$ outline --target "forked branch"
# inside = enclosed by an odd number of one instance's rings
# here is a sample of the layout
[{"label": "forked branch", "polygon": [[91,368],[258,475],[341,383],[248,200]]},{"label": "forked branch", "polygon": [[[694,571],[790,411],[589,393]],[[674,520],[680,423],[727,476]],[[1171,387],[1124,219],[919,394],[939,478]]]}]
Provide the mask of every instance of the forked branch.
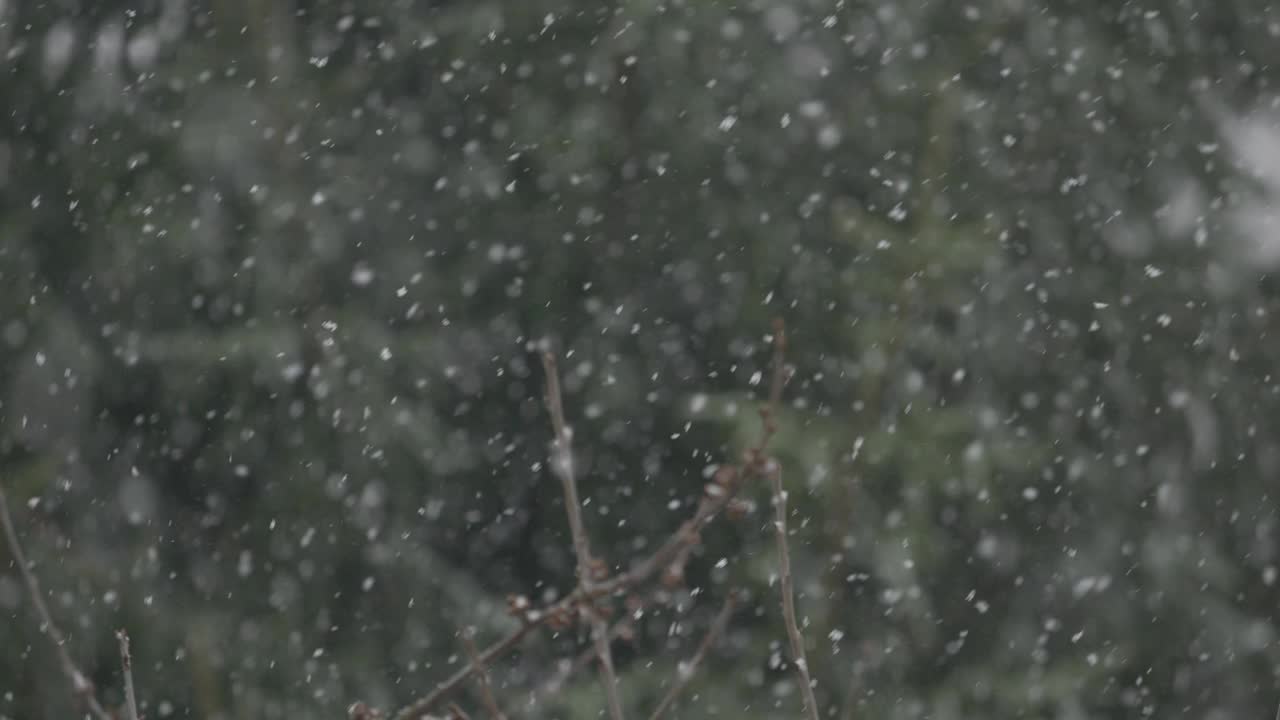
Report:
[{"label": "forked branch", "polygon": [[477,678],[482,700],[492,720],[506,720],[506,716],[501,709],[493,692],[487,671],[481,660],[473,638],[475,629],[471,627],[462,630],[460,634],[462,643],[466,652],[473,671]]},{"label": "forked branch", "polygon": [[[600,664],[611,720],[624,720],[610,647],[613,635],[595,602],[644,583],[660,571],[683,566],[702,529],[726,507],[749,478],[765,475],[773,480],[782,579],[784,616],[796,666],[801,678],[809,718],[817,720],[817,709],[796,617],[787,546],[785,497],[776,463],[767,458],[764,451],[776,430],[775,413],[789,375],[785,361],[786,338],[780,321],[774,325],[772,373],[768,397],[760,412],[764,424],[759,441],[749,449],[741,463],[724,465],[690,517],[651,554],[624,572],[609,578],[606,564],[592,556],[578,493],[572,455],[572,437],[565,416],[555,357],[548,352],[542,356],[546,378],[546,400],[554,434],[552,467],[561,482],[577,565],[578,584],[570,594],[542,609],[519,608],[521,626],[480,653],[467,633],[462,634],[470,662],[430,693],[394,714],[395,720],[421,718],[470,675],[477,674],[486,709],[493,718],[506,720],[493,694],[484,666],[512,650],[530,631],[554,619],[583,617],[590,623],[595,655]],[[66,638],[51,616],[38,581],[20,544],[4,492],[0,488],[0,526],[39,617],[56,650],[62,671],[76,696],[95,720],[116,720],[116,715],[105,710],[95,695],[93,684],[71,659]],[[724,633],[734,608],[734,597],[730,595],[693,657],[681,665],[676,679],[651,718],[657,720],[669,709],[719,637]],[[117,632],[122,665],[125,702],[120,714],[127,720],[140,720],[135,691],[128,635],[122,630]],[[377,718],[382,714],[359,702],[348,711],[351,718]],[[466,714],[455,704],[448,705],[452,717],[465,718]]]},{"label": "forked branch", "polygon": [[[726,508],[749,479],[763,475],[766,466],[765,451],[777,429],[775,417],[789,373],[785,360],[786,350],[785,327],[780,320],[774,323],[772,364],[767,398],[760,410],[763,426],[758,442],[748,449],[740,464],[726,463],[699,502],[692,517],[688,518],[649,555],[635,562],[627,571],[602,579],[594,578],[593,573],[604,566],[591,558],[573,474],[571,437],[565,417],[554,355],[543,355],[547,386],[547,402],[556,438],[554,463],[558,474],[562,469],[569,472],[559,475],[565,491],[566,507],[578,561],[579,584],[574,590],[554,603],[537,609],[519,608],[520,626],[482,651],[479,656],[482,663],[488,664],[512,650],[532,631],[552,619],[571,617],[596,600],[642,585],[662,571],[683,560],[698,542],[701,531]],[[429,693],[394,714],[394,720],[415,720],[423,717],[475,671],[474,665],[469,664],[458,670]],[[593,638],[598,656],[601,644],[607,650],[611,638],[601,619],[593,613]],[[616,697],[616,678],[606,680],[606,688]],[[610,677],[614,675],[611,655],[605,654],[609,662],[603,669]],[[587,561],[585,571],[582,562],[584,555]]]},{"label": "forked branch", "polygon": [[[554,440],[553,469],[561,480],[565,505],[578,564],[578,587],[590,598],[597,565],[591,555],[589,541],[582,518],[573,462],[570,431],[566,422],[555,355],[544,351],[542,358],[546,379],[546,400],[555,436]],[[611,654],[607,623],[588,601],[581,609],[588,614],[593,640],[600,665],[610,716],[613,720],[623,720],[618,684]]]},{"label": "forked branch", "polygon": [[[430,693],[400,710],[393,716],[393,720],[416,720],[425,716],[451,692],[475,671],[476,665],[469,663],[440,684]],[[540,623],[529,622],[523,624],[517,629],[481,652],[478,657],[480,663],[486,665],[503,656],[512,649]]]}]

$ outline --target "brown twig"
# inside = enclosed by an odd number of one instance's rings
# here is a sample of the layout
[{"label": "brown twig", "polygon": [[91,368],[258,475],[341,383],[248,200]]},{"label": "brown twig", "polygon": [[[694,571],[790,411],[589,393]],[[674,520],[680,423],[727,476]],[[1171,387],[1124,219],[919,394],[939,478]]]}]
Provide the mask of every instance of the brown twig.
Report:
[{"label": "brown twig", "polygon": [[[571,449],[571,434],[565,419],[558,372],[554,355],[544,351],[542,358],[546,379],[546,401],[555,435],[553,461],[554,470],[561,480],[574,549],[578,559],[578,585],[590,597],[596,564],[591,555],[588,537],[582,520]],[[606,621],[588,604],[584,608],[587,613],[604,683],[608,708],[612,720],[624,720],[618,689],[618,684],[611,653]]]},{"label": "brown twig", "polygon": [[578,564],[577,569],[580,583],[590,583],[592,561],[588,538],[581,513],[581,505],[577,490],[571,447],[572,436],[565,417],[556,359],[550,352],[544,352],[542,358],[546,381],[546,402],[554,433],[552,463],[554,472],[561,481],[574,549]]},{"label": "brown twig", "polygon": [[736,604],[735,594],[731,591],[721,609],[695,653],[688,661],[680,663],[672,685],[658,706],[650,716],[650,720],[658,720],[666,712],[686,686],[718,638],[724,633]]},{"label": "brown twig", "polygon": [[693,517],[687,520],[648,557],[636,564],[629,570],[596,587],[598,592],[612,592],[640,584],[675,561],[679,561],[696,543],[701,529],[719,514],[735,497],[738,491],[751,476],[759,475],[764,468],[765,451],[777,430],[776,417],[783,390],[789,378],[789,372],[786,362],[787,341],[784,322],[778,318],[773,325],[771,375],[769,390],[765,404],[761,407],[762,427],[760,438],[754,446],[748,448],[744,462],[738,466],[727,466],[718,477],[724,480],[715,490],[703,495]]},{"label": "brown twig", "polygon": [[783,615],[793,657],[793,661],[800,679],[805,706],[810,720],[818,720],[819,716],[806,657],[803,638],[797,622],[789,556],[786,520],[786,492],[783,486],[780,466],[774,463],[768,473],[772,482],[776,517],[774,522],[777,539]]},{"label": "brown twig", "polygon": [[125,720],[140,720],[135,692],[135,688],[132,673],[132,663],[130,651],[130,640],[126,631],[122,629],[116,631],[121,660],[124,684],[125,700]]},{"label": "brown twig", "polygon": [[480,690],[482,700],[492,720],[506,720],[506,716],[502,711],[494,695],[490,682],[488,673],[480,659],[479,654],[473,639],[475,628],[465,628],[460,634],[462,642],[472,668],[472,672],[476,676]]},{"label": "brown twig", "polygon": [[[639,562],[630,570],[593,586],[594,596],[612,594],[642,584],[668,563],[683,548],[695,541],[695,532],[713,519],[731,498],[727,495],[711,499],[704,497],[693,518],[689,519],[652,554]],[[584,595],[579,587],[570,594],[552,604],[539,609],[525,612],[521,626],[480,652],[481,663],[489,664],[510,651],[531,632],[553,617],[563,616],[582,602]],[[423,717],[470,676],[474,668],[469,664],[458,670],[428,694],[395,713],[392,720],[417,720]],[[588,660],[596,655],[594,648],[584,655]],[[574,671],[582,668],[575,666]]]},{"label": "brown twig", "polygon": [[[747,450],[745,460],[739,465],[727,465],[724,492],[704,495],[698,504],[694,515],[683,523],[650,555],[634,563],[629,570],[606,579],[589,583],[589,590],[580,585],[562,599],[540,609],[524,612],[522,626],[480,652],[482,663],[489,664],[515,647],[525,636],[552,617],[563,617],[577,608],[586,600],[611,595],[641,585],[685,553],[698,541],[699,534],[734,498],[747,479],[760,474],[764,467],[764,452],[776,431],[775,417],[789,373],[785,362],[786,344],[785,327],[780,320],[774,323],[772,367],[769,392],[761,413],[764,422],[760,438],[755,445]],[[429,693],[394,714],[393,720],[419,720],[470,676],[473,668],[469,665],[458,670]],[[571,526],[582,519],[577,503],[565,502],[570,508]],[[559,393],[559,378],[555,372],[547,372],[548,383],[555,381],[557,397]],[[561,423],[564,419],[562,402],[557,410],[553,410],[553,427],[558,413]]]},{"label": "brown twig", "polygon": [[[591,663],[596,657],[594,645],[576,656],[572,661],[566,660],[560,670],[550,679],[542,683],[540,687],[532,692],[528,702],[530,706],[538,704],[554,693],[558,692],[571,677]],[[634,627],[628,618],[614,624],[609,631],[610,642],[617,640],[635,631]]]},{"label": "brown twig", "polygon": [[[646,592],[647,598],[636,593],[627,599],[627,613],[620,619],[611,625],[609,632],[611,642],[617,640],[634,641],[638,632],[637,623],[645,613],[647,608],[653,605],[666,605],[670,600],[669,590],[657,589]],[[595,658],[594,647],[588,647],[572,659],[563,659],[558,663],[555,672],[530,692],[527,701],[527,707],[532,708],[544,702],[562,689],[569,679],[589,665]]]},{"label": "brown twig", "polygon": [[44,600],[37,577],[31,569],[20,543],[10,515],[5,494],[0,488],[0,520],[13,558],[18,566],[27,589],[41,621],[44,630],[53,642],[63,673],[70,683],[74,693],[85,705],[93,717],[99,720],[113,720],[112,715],[105,710],[96,697],[93,684],[74,662],[67,649],[67,639],[54,621]]},{"label": "brown twig", "polygon": [[[469,664],[456,672],[429,694],[400,710],[393,716],[395,720],[416,720],[423,717],[449,693],[468,678],[475,669],[475,665]],[[541,621],[526,623],[500,640],[491,645],[479,654],[479,659],[482,664],[488,665],[516,646],[529,632],[539,625]]]}]

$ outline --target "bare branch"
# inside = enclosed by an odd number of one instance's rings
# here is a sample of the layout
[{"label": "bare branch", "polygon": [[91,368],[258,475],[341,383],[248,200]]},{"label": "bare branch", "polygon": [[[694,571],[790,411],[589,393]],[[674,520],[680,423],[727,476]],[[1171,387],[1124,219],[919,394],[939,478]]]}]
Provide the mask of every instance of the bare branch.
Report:
[{"label": "bare branch", "polygon": [[561,480],[573,544],[578,563],[577,569],[580,583],[589,583],[593,579],[591,571],[592,561],[588,539],[581,513],[581,505],[577,490],[571,447],[571,432],[566,423],[556,361],[551,352],[545,352],[542,358],[546,379],[546,402],[555,435],[552,462],[555,473]]},{"label": "bare branch", "polygon": [[121,629],[116,632],[120,652],[124,682],[126,720],[140,720],[135,693],[135,688],[132,673],[132,663],[130,651],[130,639],[125,630]]},{"label": "bare branch", "polygon": [[648,557],[632,566],[631,570],[595,587],[598,592],[612,592],[640,584],[660,570],[683,558],[697,541],[701,529],[717,516],[734,498],[747,479],[760,474],[764,468],[765,451],[777,430],[776,417],[782,394],[790,374],[786,362],[787,341],[784,322],[778,318],[773,324],[771,371],[769,391],[765,403],[760,409],[762,420],[761,434],[756,444],[747,450],[744,462],[739,466],[727,465],[717,477],[723,481],[715,491],[704,495],[697,506],[694,516],[687,520]]},{"label": "bare branch", "polygon": [[[564,660],[562,666],[551,679],[547,680],[532,692],[528,701],[530,706],[536,705],[558,692],[571,677],[589,665],[596,657],[594,645],[578,654],[572,661]],[[610,627],[609,636],[611,642],[628,636],[634,632],[634,627],[629,619],[623,619]]]},{"label": "bare branch", "polygon": [[492,720],[506,720],[506,716],[502,711],[493,693],[488,674],[481,660],[473,638],[475,628],[465,628],[460,634],[462,642],[470,663],[473,669],[473,673],[477,678],[483,702]]},{"label": "bare branch", "polygon": [[[394,720],[417,720],[423,717],[449,693],[468,678],[475,669],[474,664],[469,664],[456,672],[432,692],[402,709],[393,716]],[[533,629],[541,623],[527,623],[493,644],[480,653],[479,662],[487,665],[513,648]]]},{"label": "bare branch", "polygon": [[679,665],[675,680],[665,696],[650,717],[650,720],[660,720],[661,716],[666,712],[686,686],[713,645],[725,631],[736,605],[736,595],[731,591],[700,645],[692,657]]},{"label": "bare branch", "polygon": [[[546,400],[555,436],[553,464],[556,473],[560,478],[574,547],[578,562],[579,587],[590,597],[595,565],[590,551],[589,542],[583,521],[572,460],[571,435],[565,420],[560,384],[555,358],[550,352],[544,352],[542,358],[546,379]],[[614,720],[623,720],[623,715],[606,623],[589,605],[583,607],[589,615],[593,638],[602,674],[610,716]]]},{"label": "bare branch", "polygon": [[[765,449],[776,432],[775,414],[790,373],[785,363],[786,341],[784,324],[779,320],[774,322],[772,367],[769,393],[760,413],[764,421],[761,434],[755,446],[748,449],[741,465],[726,464],[723,476],[726,480],[720,491],[702,496],[693,515],[659,545],[649,556],[637,561],[625,572],[597,581],[579,568],[579,577],[587,581],[559,600],[538,610],[525,611],[522,626],[480,653],[481,662],[489,664],[512,649],[530,632],[551,618],[571,617],[585,601],[614,594],[641,585],[675,561],[684,557],[698,540],[699,534],[733,499],[749,478],[763,474]],[[568,435],[554,356],[543,355],[547,379],[547,400],[557,441],[556,463],[573,472],[569,442],[561,443],[559,439]],[[393,716],[394,720],[417,720],[425,715],[470,676],[474,668],[469,665],[457,671],[428,694],[400,710]],[[569,515],[571,534],[577,526],[585,543],[586,534],[581,525],[581,512],[575,484],[571,487],[572,501],[566,492],[566,508]],[[575,552],[579,541],[575,534]],[[611,636],[606,634],[606,647]]]},{"label": "bare branch", "polygon": [[775,523],[779,558],[780,584],[784,622],[790,643],[793,659],[801,684],[805,706],[810,720],[818,720],[819,716],[806,657],[803,638],[797,622],[791,573],[786,522],[786,492],[783,486],[780,466],[775,462],[768,473],[772,482],[775,508],[776,512]]},{"label": "bare branch", "polygon": [[70,683],[73,693],[81,700],[92,715],[99,720],[114,720],[98,701],[92,683],[73,661],[68,651],[66,638],[53,619],[46,604],[37,578],[31,569],[20,543],[11,518],[5,493],[0,488],[0,521],[12,555],[18,567],[41,622],[44,630],[53,642],[63,673]]},{"label": "bare branch", "polygon": [[606,696],[612,720],[624,720],[618,688],[618,683],[610,649],[610,641],[607,624],[604,619],[593,612],[591,622],[593,640],[600,665],[606,689]]}]

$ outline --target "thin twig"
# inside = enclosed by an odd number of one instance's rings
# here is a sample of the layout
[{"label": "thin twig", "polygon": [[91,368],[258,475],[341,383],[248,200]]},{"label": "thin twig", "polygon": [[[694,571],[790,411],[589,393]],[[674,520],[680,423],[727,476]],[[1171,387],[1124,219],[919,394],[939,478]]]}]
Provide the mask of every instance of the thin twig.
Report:
[{"label": "thin twig", "polygon": [[[688,519],[648,556],[634,563],[629,570],[599,582],[591,582],[589,590],[580,585],[563,598],[538,610],[526,612],[524,624],[480,653],[482,662],[489,664],[512,649],[530,632],[551,618],[573,611],[585,600],[611,595],[643,584],[696,543],[701,530],[719,515],[749,478],[760,474],[764,466],[764,452],[776,431],[775,414],[789,375],[785,360],[786,343],[785,328],[780,320],[774,323],[772,369],[769,393],[761,412],[764,422],[760,438],[754,446],[748,449],[746,459],[740,466],[733,466],[735,480],[726,487],[726,492],[713,496],[705,495],[698,504],[694,516]],[[419,720],[471,675],[473,668],[469,665],[458,670],[429,693],[395,713],[392,720]],[[547,374],[549,383],[555,377],[558,396],[559,388],[558,376],[553,372]],[[563,407],[561,403],[559,413],[563,422]]]},{"label": "thin twig", "polygon": [[124,683],[126,720],[140,720],[138,709],[132,672],[132,663],[130,651],[130,640],[126,631],[121,629],[116,632],[120,653]]},{"label": "thin twig", "polygon": [[[571,677],[589,665],[596,657],[594,645],[580,653],[571,661],[565,660],[562,666],[551,679],[545,681],[531,695],[528,701],[530,706],[534,706],[560,690]],[[634,627],[628,618],[614,624],[609,631],[609,637],[611,642],[625,636],[630,632],[634,632]]]},{"label": "thin twig", "polygon": [[[546,379],[546,400],[555,436],[553,464],[556,474],[560,477],[574,548],[578,562],[578,583],[585,593],[590,595],[595,565],[591,555],[588,537],[583,523],[572,458],[571,435],[565,419],[559,378],[554,354],[544,351],[542,358]],[[611,653],[606,621],[588,605],[584,608],[588,613],[593,639],[600,665],[611,720],[624,720],[618,689],[618,684]]]},{"label": "thin twig", "polygon": [[773,485],[774,504],[776,510],[775,527],[777,539],[783,615],[793,657],[793,661],[798,673],[803,694],[804,701],[810,720],[818,720],[819,716],[806,657],[803,638],[797,622],[791,573],[786,522],[786,492],[783,486],[780,467],[775,462],[768,473]]},{"label": "thin twig", "polygon": [[[474,665],[469,664],[456,672],[429,694],[400,710],[393,716],[394,720],[417,720],[423,717],[449,693],[468,678],[475,669]],[[482,664],[489,664],[516,646],[539,623],[526,623],[500,640],[491,645],[479,654],[479,659]]]},{"label": "thin twig", "polygon": [[[564,659],[560,661],[551,677],[543,681],[528,694],[526,708],[532,708],[546,701],[562,689],[569,679],[591,664],[595,658],[594,645],[581,651],[572,660]],[[664,599],[666,590],[649,592],[650,597],[646,598],[636,595],[628,600],[628,611],[623,617],[612,624],[609,629],[610,641],[624,640],[634,642],[638,629],[636,623],[643,615],[647,606],[666,603],[669,599]]]},{"label": "thin twig", "polygon": [[473,638],[474,628],[466,628],[461,633],[461,640],[478,682],[482,700],[492,720],[506,720],[506,716],[502,711],[494,695],[490,682],[488,673],[484,665],[481,661]]},{"label": "thin twig", "polygon": [[725,631],[736,604],[735,594],[731,591],[721,609],[695,653],[690,659],[679,665],[675,680],[658,706],[650,716],[650,720],[658,720],[666,712],[686,686],[714,644]]},{"label": "thin twig", "polygon": [[605,685],[607,702],[612,720],[623,720],[623,713],[618,688],[618,682],[611,653],[607,624],[604,618],[592,611],[591,616],[591,630]]},{"label": "thin twig", "polygon": [[[705,505],[700,504],[695,517],[685,522],[677,532],[672,534],[660,549],[640,562],[631,570],[592,587],[597,595],[611,594],[641,584],[648,579],[683,547],[692,542],[691,528],[700,528],[716,516],[730,498],[723,496]],[[524,638],[548,619],[575,607],[583,600],[580,589],[541,609],[528,612],[525,617],[526,621],[518,628],[480,652],[481,663],[490,664],[510,651]],[[475,668],[468,664],[440,683],[431,692],[401,709],[392,716],[394,720],[418,720],[424,717],[450,693],[469,678]],[[584,654],[584,664],[596,655],[594,645],[592,650]],[[610,640],[617,638],[617,632],[610,632]],[[575,663],[573,671],[581,670],[581,665]]]},{"label": "thin twig", "polygon": [[112,715],[106,711],[95,696],[93,684],[74,662],[67,649],[67,639],[54,621],[44,600],[37,577],[31,569],[20,543],[11,518],[5,493],[0,488],[0,519],[12,556],[19,568],[25,584],[45,631],[53,642],[63,673],[70,683],[74,693],[85,705],[93,716],[99,720],[113,720]]},{"label": "thin twig", "polygon": [[580,583],[589,583],[592,579],[592,563],[589,541],[581,513],[581,505],[577,490],[571,447],[572,438],[565,417],[556,360],[549,351],[541,355],[546,378],[546,402],[554,433],[552,462],[555,473],[561,480],[574,550],[577,558],[577,570]]},{"label": "thin twig", "polygon": [[[787,338],[785,325],[782,319],[778,318],[773,323],[773,356],[771,362],[771,370],[772,374],[767,406],[771,412],[779,406],[784,387],[789,378],[789,370],[786,364]],[[767,436],[771,436],[776,429],[776,425],[766,429]]]},{"label": "thin twig", "polygon": [[777,430],[776,416],[784,388],[789,378],[789,372],[786,362],[787,339],[783,320],[777,319],[773,324],[771,375],[767,398],[760,410],[762,421],[761,435],[756,444],[747,450],[746,459],[741,466],[733,467],[730,476],[734,480],[717,495],[704,495],[697,507],[693,517],[687,520],[648,557],[636,564],[627,572],[617,576],[605,583],[596,586],[597,592],[612,592],[639,584],[687,553],[696,543],[699,531],[733,500],[739,490],[751,476],[760,475],[764,467],[765,451]]}]

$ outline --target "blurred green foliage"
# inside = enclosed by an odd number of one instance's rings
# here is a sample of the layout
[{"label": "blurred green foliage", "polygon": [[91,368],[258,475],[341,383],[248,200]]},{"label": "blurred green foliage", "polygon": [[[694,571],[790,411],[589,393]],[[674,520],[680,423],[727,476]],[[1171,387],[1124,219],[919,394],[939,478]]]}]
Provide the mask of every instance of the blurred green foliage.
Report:
[{"label": "blurred green foliage", "polygon": [[[1277,412],[1274,253],[1268,211],[1280,174],[1271,106],[1277,9],[1244,0],[1111,3],[1079,0],[642,2],[335,0],[61,0],[0,5],[0,428],[0,481],[21,508],[24,540],[78,658],[113,704],[120,698],[112,630],[131,629],[139,689],[149,718],[340,717],[354,699],[389,708],[425,693],[461,663],[456,629],[474,623],[487,641],[510,629],[505,595],[551,596],[572,586],[573,564],[558,488],[545,466],[549,434],[534,349],[545,342],[560,350],[593,542],[622,568],[689,514],[710,472],[753,442],[772,317],[787,320],[794,372],[775,445],[791,496],[797,588],[824,716],[895,719],[998,718],[1269,717],[1275,704],[1277,531],[1273,485],[1280,449],[1268,433]],[[778,615],[767,487],[749,487],[757,514],[707,530],[684,589],[650,611],[616,655],[632,714],[652,707],[732,585],[750,599],[686,696],[680,717],[793,718],[800,711]],[[0,568],[0,716],[74,717],[70,696],[12,567]],[[548,703],[526,700],[584,640],[573,632],[529,642],[492,672],[513,717],[598,717],[603,695],[588,671]]]}]

